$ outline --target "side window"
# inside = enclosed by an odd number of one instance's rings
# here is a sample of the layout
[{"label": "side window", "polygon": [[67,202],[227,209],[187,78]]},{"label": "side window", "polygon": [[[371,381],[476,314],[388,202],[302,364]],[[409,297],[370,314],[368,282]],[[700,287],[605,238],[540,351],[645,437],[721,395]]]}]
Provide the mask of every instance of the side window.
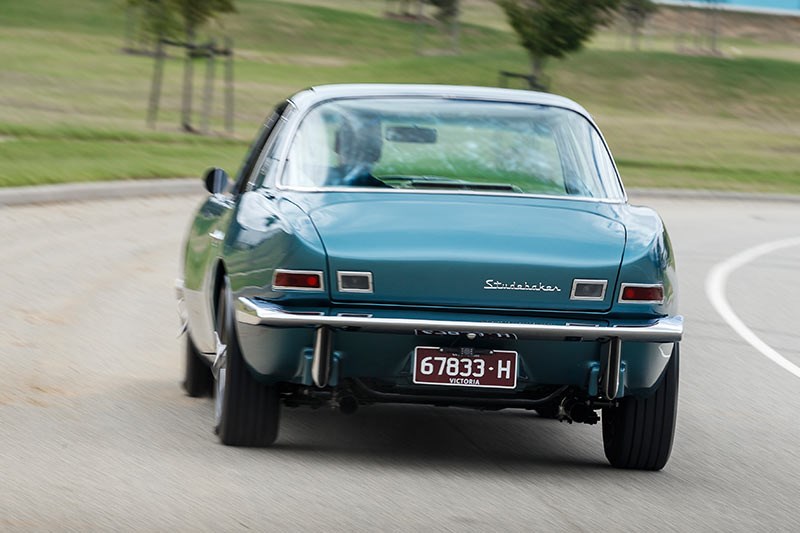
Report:
[{"label": "side window", "polygon": [[232,194],[241,194],[247,190],[250,178],[266,143],[272,137],[274,142],[274,136],[271,134],[276,130],[276,126],[281,122],[281,117],[289,102],[283,102],[277,106],[272,114],[266,122],[250,147],[246,157],[237,175],[235,183],[231,189]]},{"label": "side window", "polygon": [[607,195],[612,196],[616,194],[622,194],[618,185],[619,181],[617,173],[610,155],[602,139],[598,133],[592,130],[592,152],[598,172],[602,179]]},{"label": "side window", "polygon": [[264,186],[270,186],[274,181],[274,173],[277,167],[278,159],[277,161],[278,152],[281,146],[280,137],[280,133],[287,123],[287,116],[282,116],[278,121],[274,128],[274,135],[271,136],[264,149],[264,155],[259,162],[257,174],[251,180],[254,188],[258,188]]}]

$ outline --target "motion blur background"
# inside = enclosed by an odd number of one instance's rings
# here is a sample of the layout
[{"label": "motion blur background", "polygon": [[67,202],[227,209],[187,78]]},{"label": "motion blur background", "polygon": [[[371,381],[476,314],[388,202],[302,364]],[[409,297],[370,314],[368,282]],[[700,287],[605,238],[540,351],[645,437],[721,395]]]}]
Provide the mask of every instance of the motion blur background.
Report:
[{"label": "motion blur background", "polygon": [[[235,132],[224,129],[224,60],[217,63],[208,133],[186,133],[181,127],[181,101],[185,50],[167,46],[158,121],[153,129],[147,126],[146,117],[155,63],[155,44],[140,13],[148,0],[1,0],[0,5],[0,186],[109,179],[196,176],[213,164],[234,172],[259,124],[277,101],[309,85],[339,82],[410,82],[497,85],[500,71],[530,73],[530,61],[500,7],[491,0],[462,0],[456,26],[439,22],[435,5],[418,6],[416,0],[234,0],[235,12],[219,14],[198,28],[196,43],[232,39],[234,58]],[[549,90],[576,99],[595,116],[608,139],[628,187],[672,187],[800,193],[800,4],[795,0],[738,0],[734,2],[663,2],[646,20],[636,39],[627,20],[619,14],[601,28],[582,50],[548,62],[544,70]],[[203,123],[206,58],[196,57],[194,63],[192,124]],[[745,4],[766,9],[736,11]],[[509,86],[524,87],[520,79],[510,79]]]},{"label": "motion blur background", "polygon": [[[515,409],[499,413],[428,407],[372,406],[347,417],[322,409],[286,411],[278,444],[267,451],[221,447],[212,431],[213,401],[188,398],[180,387],[184,340],[176,340],[174,285],[185,228],[204,193],[198,176],[212,164],[235,172],[259,124],[279,100],[309,85],[336,82],[409,82],[497,85],[502,71],[528,75],[534,66],[499,4],[491,0],[461,0],[457,20],[441,21],[441,5],[399,0],[0,0],[0,188],[0,225],[4,236],[0,274],[0,531],[333,531],[799,531],[800,435],[798,390],[800,289],[797,279],[800,249],[800,0],[662,2],[654,13],[640,0],[622,2],[644,11],[615,12],[580,50],[547,61],[538,82],[585,105],[605,132],[627,187],[664,187],[792,193],[796,196],[656,194],[632,190],[632,200],[656,207],[669,228],[679,265],[682,313],[688,320],[681,352],[681,395],[673,459],[662,473],[623,472],[606,466],[600,426],[566,425]],[[146,119],[158,63],[153,28],[142,11],[167,5],[234,7],[199,24],[193,42],[233,48],[233,132],[226,127],[227,56],[217,58],[212,86],[206,84],[207,57],[193,57],[192,113],[183,114],[185,49],[165,46],[159,113],[152,127]],[[27,194],[22,185],[187,176],[196,190],[169,197],[108,199],[58,204],[3,206],[3,195]],[[779,366],[733,332],[742,330],[718,312],[722,300],[765,344],[793,363]],[[550,7],[600,5],[614,0],[535,0]],[[178,20],[170,20],[168,40],[187,39]],[[525,78],[509,78],[507,85],[524,89]],[[723,295],[710,300],[705,291],[712,285]]]}]

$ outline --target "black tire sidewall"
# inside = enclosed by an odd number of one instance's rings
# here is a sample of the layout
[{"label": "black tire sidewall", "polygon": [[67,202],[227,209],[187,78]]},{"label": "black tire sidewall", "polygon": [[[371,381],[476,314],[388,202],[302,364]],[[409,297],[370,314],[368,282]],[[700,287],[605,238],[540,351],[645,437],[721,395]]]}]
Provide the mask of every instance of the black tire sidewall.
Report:
[{"label": "black tire sidewall", "polygon": [[216,429],[220,439],[224,444],[238,446],[270,446],[277,437],[280,414],[280,400],[276,386],[265,385],[255,379],[243,358],[240,347],[234,319],[230,289],[226,278],[224,286],[220,289],[218,312],[218,325],[221,342],[227,345],[225,376],[225,386],[222,399],[219,423]]},{"label": "black tire sidewall", "polygon": [[680,353],[679,344],[675,343],[672,353],[655,391],[647,397],[628,396],[621,399],[617,407],[603,409],[602,417],[604,452],[609,461],[614,467],[647,470],[660,470],[665,466],[671,454],[677,417],[679,364]]}]

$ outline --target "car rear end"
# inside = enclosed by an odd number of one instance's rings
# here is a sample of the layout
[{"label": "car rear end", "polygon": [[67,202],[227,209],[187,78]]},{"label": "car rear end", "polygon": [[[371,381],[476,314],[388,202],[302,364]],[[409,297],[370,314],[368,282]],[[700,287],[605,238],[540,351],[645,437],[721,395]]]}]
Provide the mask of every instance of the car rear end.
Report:
[{"label": "car rear end", "polygon": [[496,90],[497,101],[481,97],[483,90],[448,88],[448,96],[436,96],[429,86],[415,96],[322,98],[300,113],[273,188],[260,197],[280,207],[284,230],[270,229],[271,241],[258,235],[260,263],[233,278],[238,335],[244,359],[260,382],[279,389],[286,405],[335,405],[346,411],[371,403],[416,403],[496,409],[511,408],[535,409],[569,421],[597,423],[600,408],[610,413],[605,449],[613,465],[638,467],[630,448],[648,443],[657,459],[643,459],[646,468],[661,468],[668,457],[674,423],[651,439],[635,437],[628,414],[653,398],[663,413],[676,404],[677,345],[683,334],[683,319],[676,314],[675,266],[669,238],[656,212],[628,205],[606,145],[588,115],[569,101]]},{"label": "car rear end", "polygon": [[[400,402],[497,407],[534,407],[571,397],[607,402],[629,394],[645,394],[654,388],[682,331],[682,319],[672,315],[674,270],[668,241],[658,218],[650,210],[567,200],[445,195],[423,201],[415,195],[384,196],[359,193],[338,197],[335,203],[320,195],[308,209],[326,253],[316,261],[282,265],[273,271],[271,288],[265,292],[242,291],[237,304],[240,338],[247,361],[263,379],[297,385],[298,398],[332,395],[355,398],[360,402]],[[630,234],[637,239],[629,244],[626,223],[639,228]],[[357,225],[349,216],[358,211]],[[508,216],[518,223],[508,227]],[[655,236],[643,243],[645,233]]]}]

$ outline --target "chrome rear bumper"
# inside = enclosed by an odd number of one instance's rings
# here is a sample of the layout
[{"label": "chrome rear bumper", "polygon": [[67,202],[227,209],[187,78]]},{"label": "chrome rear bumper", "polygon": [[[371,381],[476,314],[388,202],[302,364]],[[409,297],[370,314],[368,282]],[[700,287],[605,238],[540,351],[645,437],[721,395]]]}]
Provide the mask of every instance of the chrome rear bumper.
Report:
[{"label": "chrome rear bumper", "polygon": [[683,316],[659,318],[642,323],[623,322],[607,325],[571,322],[563,320],[558,323],[548,323],[541,320],[518,318],[512,322],[499,322],[491,320],[447,320],[405,317],[397,314],[382,317],[340,314],[333,316],[320,313],[292,312],[272,303],[240,297],[237,303],[237,319],[241,324],[282,328],[311,328],[315,329],[311,374],[314,384],[321,388],[328,386],[331,371],[333,344],[332,334],[336,331],[418,335],[432,332],[463,336],[467,339],[474,339],[480,336],[500,336],[528,340],[546,340],[593,341],[601,343],[600,366],[600,394],[603,399],[614,400],[621,393],[621,352],[623,342],[673,343],[681,340],[683,332]]},{"label": "chrome rear bumper", "polygon": [[659,318],[644,325],[625,325],[599,326],[580,324],[554,324],[423,319],[409,318],[389,318],[358,316],[338,316],[292,313],[279,306],[265,302],[257,302],[240,296],[237,307],[237,320],[242,324],[278,327],[304,327],[313,328],[326,327],[334,330],[361,331],[380,333],[413,334],[427,330],[454,332],[464,334],[509,334],[521,339],[602,341],[613,339],[631,342],[658,342],[665,343],[681,341],[683,332],[683,316]]}]

